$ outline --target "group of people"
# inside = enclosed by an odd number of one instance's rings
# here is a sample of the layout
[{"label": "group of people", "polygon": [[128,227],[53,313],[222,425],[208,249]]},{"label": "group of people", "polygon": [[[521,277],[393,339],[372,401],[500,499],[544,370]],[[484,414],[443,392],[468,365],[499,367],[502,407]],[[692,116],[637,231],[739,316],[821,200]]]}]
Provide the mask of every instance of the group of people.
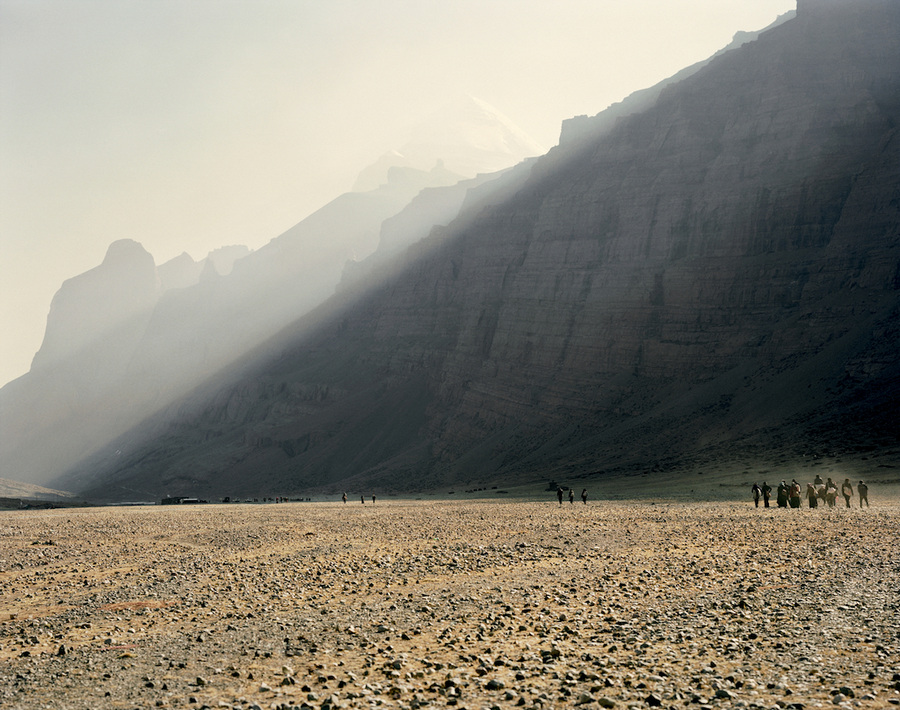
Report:
[{"label": "group of people", "polygon": [[[564,491],[562,487],[558,486],[556,491],[559,505],[562,505],[563,501]],[[568,491],[569,504],[574,504],[575,495],[573,489],[569,488]],[[588,494],[586,489],[583,489],[581,493],[581,501],[586,505]]]},{"label": "group of people", "polygon": [[[784,480],[777,486],[776,497],[777,507],[800,508],[804,496],[807,500],[810,508],[816,508],[820,500],[830,507],[835,507],[838,493],[838,485],[829,477],[825,482],[818,474],[813,483],[807,483],[805,492],[795,479],[789,484]],[[759,507],[760,499],[762,499],[766,508],[770,507],[772,488],[764,481],[762,486],[754,482],[751,490],[754,498],[755,506]],[[844,498],[847,509],[851,507],[851,500],[855,494],[850,479],[846,477],[840,488],[840,494]],[[859,497],[859,507],[869,507],[867,486],[861,479],[857,485],[856,490]]]}]

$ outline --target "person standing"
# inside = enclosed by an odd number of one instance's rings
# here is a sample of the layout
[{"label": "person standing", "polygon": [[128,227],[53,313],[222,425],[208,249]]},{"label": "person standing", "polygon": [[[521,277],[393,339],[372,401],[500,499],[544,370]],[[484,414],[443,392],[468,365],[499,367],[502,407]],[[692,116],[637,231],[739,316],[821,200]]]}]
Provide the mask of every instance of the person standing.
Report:
[{"label": "person standing", "polygon": [[365,505],[365,499],[364,495],[361,495],[361,504]]},{"label": "person standing", "polygon": [[574,499],[575,495],[574,494],[574,490],[570,488],[568,497],[569,499],[570,505],[574,505]]},{"label": "person standing", "polygon": [[868,497],[868,487],[863,481],[859,481],[857,488],[858,493],[860,502],[860,508],[864,507],[863,506],[863,502],[865,502],[866,507],[869,507]]},{"label": "person standing", "polygon": [[808,483],[807,486],[806,497],[807,495],[808,503],[810,508],[817,508],[818,501],[818,497],[816,489],[813,485]]},{"label": "person standing", "polygon": [[759,507],[759,503],[762,491],[758,483],[754,483],[751,489],[753,496],[756,509]]},{"label": "person standing", "polygon": [[563,501],[563,491],[561,486],[557,486],[557,496],[560,507],[561,506]]},{"label": "person standing", "polygon": [[764,504],[765,509],[770,507],[770,499],[772,488],[764,481],[762,485],[762,492]]},{"label": "person standing", "polygon": [[801,502],[801,488],[799,483],[793,478],[789,490],[790,508],[800,508]]},{"label": "person standing", "polygon": [[345,505],[347,502],[347,496],[346,492],[343,492],[342,496],[342,500]]},{"label": "person standing", "polygon": [[777,503],[778,507],[782,508],[786,508],[788,504],[789,487],[783,479],[778,486],[777,491]]},{"label": "person standing", "polygon": [[581,498],[584,505],[586,505],[587,497],[588,499],[588,494],[586,489],[583,489],[581,493]]},{"label": "person standing", "polygon": [[845,500],[847,509],[851,507],[850,501],[853,495],[853,490],[849,478],[845,478],[843,485],[842,483],[841,493]]}]

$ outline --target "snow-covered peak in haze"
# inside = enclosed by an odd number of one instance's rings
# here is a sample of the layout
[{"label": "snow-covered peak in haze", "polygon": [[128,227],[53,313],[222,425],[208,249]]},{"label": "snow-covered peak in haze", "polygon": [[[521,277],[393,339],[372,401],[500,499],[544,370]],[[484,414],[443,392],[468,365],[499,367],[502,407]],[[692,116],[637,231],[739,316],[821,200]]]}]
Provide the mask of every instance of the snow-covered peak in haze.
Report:
[{"label": "snow-covered peak in haze", "polygon": [[388,170],[393,167],[410,167],[422,170],[431,170],[440,160],[446,169],[467,178],[483,173],[495,172],[512,166],[527,158],[543,154],[546,150],[500,112],[485,102],[472,96],[464,96],[459,100],[440,109],[418,123],[410,130],[408,140],[398,149],[387,152],[361,172],[353,188],[356,193],[375,189],[386,182]]}]

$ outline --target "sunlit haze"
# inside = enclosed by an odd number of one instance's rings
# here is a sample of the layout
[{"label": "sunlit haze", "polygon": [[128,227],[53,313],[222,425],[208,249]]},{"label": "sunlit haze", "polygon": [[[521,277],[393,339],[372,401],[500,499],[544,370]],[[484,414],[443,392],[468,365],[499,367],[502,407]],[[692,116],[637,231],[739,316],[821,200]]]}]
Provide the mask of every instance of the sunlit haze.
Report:
[{"label": "sunlit haze", "polygon": [[460,95],[473,95],[495,107],[547,150],[557,142],[561,121],[577,114],[595,114],[634,91],[651,85],[727,45],[736,31],[760,29],[795,7],[795,0],[467,0],[115,0],[0,0],[0,381],[0,385],[26,372],[41,340],[51,299],[64,280],[99,265],[111,241],[128,238],[141,242],[159,264],[185,251],[198,260],[220,245],[243,244],[255,250],[339,194],[350,190],[360,170],[404,140],[405,129]]}]

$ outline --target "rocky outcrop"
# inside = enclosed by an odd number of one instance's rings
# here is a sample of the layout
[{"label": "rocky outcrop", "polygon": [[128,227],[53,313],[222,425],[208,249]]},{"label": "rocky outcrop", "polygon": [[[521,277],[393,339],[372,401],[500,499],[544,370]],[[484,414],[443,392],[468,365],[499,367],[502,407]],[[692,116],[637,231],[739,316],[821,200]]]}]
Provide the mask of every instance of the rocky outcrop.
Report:
[{"label": "rocky outcrop", "polygon": [[235,263],[251,253],[250,249],[243,245],[233,245],[220,248],[210,252],[204,260],[196,261],[186,252],[160,265],[157,270],[162,292],[178,289],[184,289],[192,287],[199,283],[205,269],[212,268],[216,274],[223,275],[230,274]]},{"label": "rocky outcrop", "polygon": [[209,495],[246,489],[299,490],[362,479],[369,486],[424,489],[443,482],[689,468],[713,461],[796,465],[825,450],[897,462],[900,329],[900,160],[900,45],[900,5],[870,0],[801,15],[726,55],[661,94],[653,108],[619,122],[607,135],[587,144],[561,146],[536,163],[527,182],[504,202],[464,216],[408,251],[406,270],[377,289],[343,294],[243,365],[117,443],[117,460],[84,464],[67,480],[97,494],[122,486],[154,491],[192,474],[192,493]]}]

